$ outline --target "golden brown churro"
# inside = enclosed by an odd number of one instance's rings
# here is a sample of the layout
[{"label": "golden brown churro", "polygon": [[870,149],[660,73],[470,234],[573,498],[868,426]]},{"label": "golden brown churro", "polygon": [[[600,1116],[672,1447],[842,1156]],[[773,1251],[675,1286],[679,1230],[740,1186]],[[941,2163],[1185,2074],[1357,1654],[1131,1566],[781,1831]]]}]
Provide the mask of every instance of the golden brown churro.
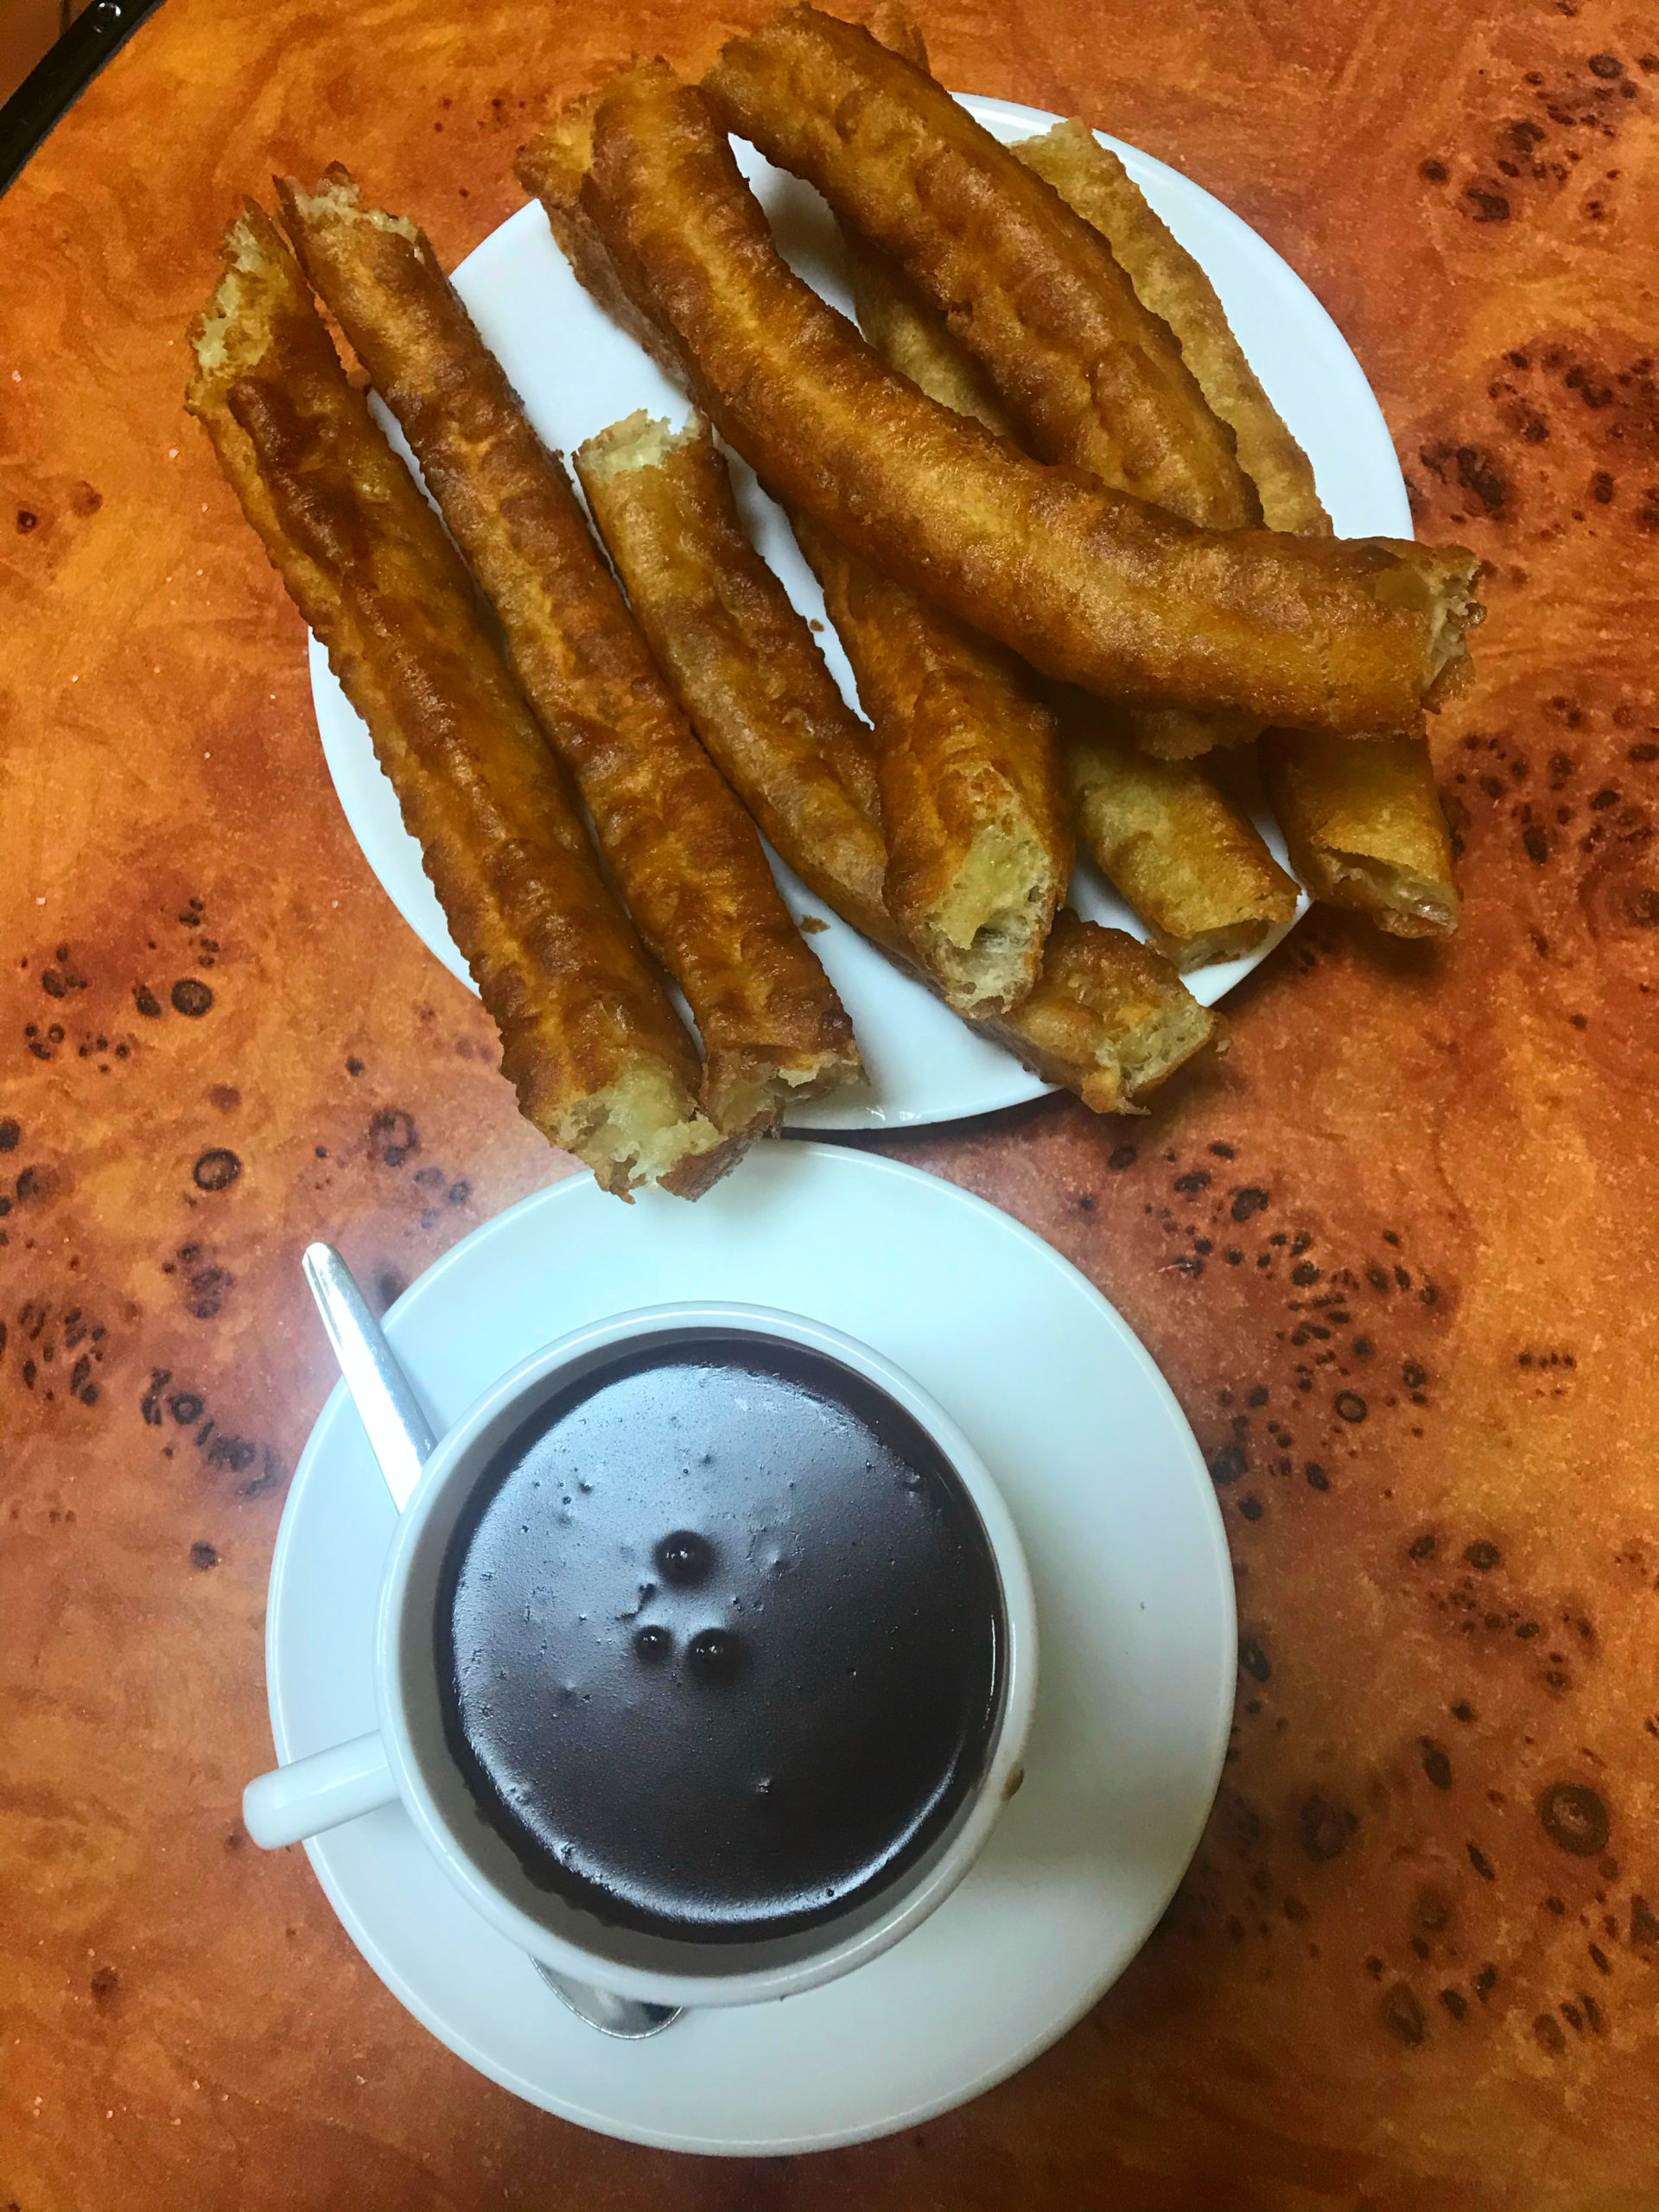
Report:
[{"label": "golden brown churro", "polygon": [[[1014,435],[979,366],[950,334],[944,321],[874,248],[844,229],[842,240],[857,320],[862,334],[882,359],[941,404],[975,419],[1001,435]],[[1119,702],[1109,710],[1120,739],[1162,760],[1184,760],[1227,744],[1247,743],[1259,733],[1260,720],[1249,716],[1205,715],[1183,707],[1136,708]]]},{"label": "golden brown churro", "polygon": [[889,582],[805,514],[796,516],[794,532],[824,592],[825,607],[855,671],[861,702],[874,729],[887,846],[886,906],[955,1010],[970,1015],[1006,1012],[1020,1002],[1038,980],[1048,932],[1071,877],[1075,849],[1052,716],[1035,696],[1033,678],[1012,656]]},{"label": "golden brown churro", "polygon": [[878,568],[1053,674],[1102,694],[1237,709],[1300,725],[1358,729],[1409,723],[1424,697],[1441,696],[1462,665],[1475,556],[1387,541],[1321,542],[1260,532],[1205,532],[1077,474],[1035,462],[897,378],[780,260],[707,101],[661,64],[648,64],[614,79],[594,116],[594,165],[582,188],[583,206],[630,285],[644,283],[691,363],[703,409],[773,490],[824,524]]},{"label": "golden brown churro", "polygon": [[1311,463],[1274,408],[1236,339],[1209,278],[1151,208],[1118,157],[1099,143],[1086,124],[1072,118],[1009,149],[1016,159],[1048,181],[1072,210],[1105,238],[1146,309],[1168,324],[1209,408],[1233,430],[1239,464],[1257,487],[1263,520],[1271,530],[1328,536],[1332,526],[1317,494]]},{"label": "golden brown churro", "polygon": [[[1259,944],[1270,927],[1294,916],[1297,891],[1250,823],[1196,762],[1150,758],[1122,726],[1122,714],[1070,687],[1051,686],[1046,702],[1058,715],[1078,827],[1086,849],[1179,969],[1236,957]],[[953,374],[956,343],[931,308],[899,297],[896,315],[883,319],[871,336],[886,359],[890,346],[903,347],[913,380],[939,397],[962,386]],[[826,600],[859,679],[861,696],[880,727],[880,717],[866,684],[862,652],[880,653],[882,607],[868,594],[856,610],[830,594],[826,582]],[[905,611],[895,627],[938,625],[958,639],[958,652],[969,650],[970,639],[956,626],[904,594]],[[981,654],[999,666],[998,649],[977,639]],[[821,577],[824,570],[803,538]]]},{"label": "golden brown churro", "polygon": [[[1052,716],[1037,698],[1030,674],[1002,648],[929,606],[875,570],[804,512],[793,512],[792,528],[824,592],[826,608],[852,663],[862,704],[876,732],[888,855],[886,905],[958,1012],[985,1014],[1016,1003],[1037,982],[1045,940],[1072,870],[1073,843]],[[1001,432],[1007,427],[982,375],[958,347],[930,345],[931,315],[880,254],[852,234],[842,234],[861,325],[881,357],[941,404]],[[885,32],[925,54],[918,32],[900,10],[891,10]]]},{"label": "golden brown churro", "polygon": [[696,1110],[697,1060],[690,1040],[606,886],[555,761],[478,619],[467,574],[433,514],[346,378],[287,248],[262,212],[251,206],[226,234],[222,278],[191,336],[196,362],[187,403],[207,429],[226,475],[301,613],[324,644],[347,696],[363,715],[456,940],[502,1036],[502,1064],[527,1118],[620,1195],[653,1182],[693,1197],[733,1163],[741,1151]]},{"label": "golden brown churro", "polygon": [[[1425,738],[1375,738],[1376,758],[1360,761],[1317,734],[1278,731],[1263,746],[1266,776],[1309,890],[1320,899],[1363,910],[1391,934],[1450,933],[1459,918],[1449,842]],[[1240,461],[1256,485],[1268,527],[1312,535],[1332,534],[1310,463],[1257,380],[1207,276],[1150,207],[1119,160],[1075,119],[1012,149],[1105,238],[1146,307],[1168,321],[1211,408],[1234,429]],[[1117,709],[1095,717],[1117,755],[1109,780],[1094,779],[1094,803],[1080,823],[1097,860],[1147,919],[1151,918],[1107,855],[1133,850],[1144,872],[1154,858],[1155,845],[1124,840],[1170,803],[1177,788],[1152,769],[1131,800],[1124,742],[1171,763],[1250,736],[1254,728],[1179,709]],[[977,369],[928,305],[876,266],[868,319],[860,277],[872,250],[853,245],[849,254],[861,323],[882,353],[941,402],[988,418],[970,403]],[[872,32],[925,70],[925,47],[901,10],[888,8],[871,16]],[[1183,770],[1182,816],[1198,820],[1217,787],[1191,765]],[[1142,899],[1160,887],[1143,874]]]},{"label": "golden brown churro", "polygon": [[1427,741],[1421,737],[1383,738],[1361,746],[1313,733],[1273,731],[1262,740],[1260,751],[1268,797],[1284,830],[1292,863],[1313,898],[1363,912],[1389,934],[1408,938],[1452,935],[1459,925],[1459,903],[1452,876],[1450,840]]},{"label": "golden brown churro", "polygon": [[866,339],[889,365],[908,378],[927,395],[956,413],[972,417],[999,435],[1013,436],[1012,427],[979,365],[946,332],[944,322],[881,253],[852,232],[842,229],[842,240],[857,322]]},{"label": "golden brown churro", "polygon": [[[848,260],[859,323],[879,353],[939,401],[1014,435],[995,399],[981,397],[988,390],[982,369],[946,326],[944,317],[891,268],[879,251],[852,234],[848,238]],[[1180,706],[1147,708],[1119,702],[1112,710],[1116,734],[1159,760],[1185,760],[1225,746],[1248,742],[1261,732],[1259,717],[1209,715]],[[925,73],[929,70],[925,44],[917,26],[900,8],[887,8],[871,16],[871,34]],[[1087,219],[1089,212],[1066,187],[1087,173],[1079,156],[1053,175],[1038,162],[1027,162],[1054,185],[1067,205]],[[1046,457],[1088,467],[1090,423],[1084,423],[1070,442]],[[1173,409],[1167,425],[1169,436],[1179,443],[1185,429],[1185,408]],[[1011,272],[993,260],[985,266],[984,281],[993,283]],[[1144,308],[1153,305],[1139,284],[1135,294]],[[1140,200],[1126,177],[1127,194]],[[1010,149],[1024,161],[1023,145]],[[1115,257],[1131,275],[1109,238]]]},{"label": "golden brown churro", "polygon": [[1096,702],[1069,690],[1059,708],[1065,753],[1084,846],[1179,969],[1242,956],[1259,945],[1272,927],[1295,917],[1297,885],[1276,862],[1252,824],[1198,763],[1151,759],[1116,733]]},{"label": "golden brown churro", "polygon": [[880,944],[900,943],[882,898],[886,857],[870,733],[847,706],[808,630],[742,530],[726,468],[701,424],[676,435],[640,411],[610,428],[577,449],[575,462],[597,526],[629,593],[634,614],[694,728],[771,842],[811,889]]},{"label": "golden brown churro", "polygon": [[981,1025],[1042,1077],[1071,1090],[1096,1113],[1144,1111],[1139,1102],[1208,1044],[1225,1045],[1219,1017],[1191,996],[1163,952],[1121,931],[1083,920],[1068,906],[1055,917],[1039,983],[1012,1016]]},{"label": "golden brown churro", "polygon": [[729,42],[703,82],[723,121],[780,166],[812,181],[839,214],[887,252],[979,361],[1036,454],[1084,467],[1103,482],[1213,528],[1235,529],[1261,519],[1255,493],[1238,467],[1230,432],[1210,411],[1166,325],[1146,309],[1103,240],[916,65],[855,26],[801,6]]},{"label": "golden brown churro", "polygon": [[[841,704],[806,625],[742,533],[723,460],[703,429],[676,437],[639,415],[601,435],[575,456],[585,490],[640,620],[694,721],[723,747],[721,763],[785,860],[830,905],[918,978],[940,988],[880,905],[887,856],[869,773],[854,774],[819,733],[863,728]],[[1135,1102],[1218,1033],[1217,1018],[1192,999],[1163,956],[1063,911],[1055,921],[1037,985],[1012,1014],[975,1023],[1048,1080],[1067,1087],[1098,1112],[1138,1110]]]},{"label": "golden brown churro", "polygon": [[[943,318],[915,289],[888,257],[858,232],[842,226],[842,237],[856,319],[864,335],[882,358],[942,404],[979,421],[994,432],[1012,437],[1014,431],[976,360],[947,332]],[[929,68],[927,49],[920,29],[899,0],[879,0],[867,24],[871,36],[925,73]]]},{"label": "golden brown churro", "polygon": [[[1379,735],[1360,747],[1332,742],[1318,733],[1271,732],[1262,747],[1265,779],[1295,866],[1311,893],[1324,901],[1363,911],[1387,932],[1409,937],[1453,932],[1459,918],[1450,843],[1427,741],[1421,734]],[[1252,372],[1210,281],[1146,202],[1122,166],[1080,123],[1065,123],[1015,149],[1109,238],[1146,303],[1169,321],[1209,404],[1235,428],[1241,459],[1256,483],[1270,527],[1329,536],[1331,522],[1318,496],[1310,465]]]},{"label": "golden brown churro", "polygon": [[789,1099],[817,1096],[860,1074],[849,1021],[779,896],[753,823],[700,745],[658,673],[556,459],[543,445],[423,235],[410,222],[365,207],[348,174],[336,164],[314,194],[286,179],[277,188],[301,262],[403,428],[453,533],[500,620],[513,667],[547,734],[575,777],[602,849],[646,944],[683,990],[704,1042],[704,1110],[728,1134],[756,1136],[777,1124]]}]

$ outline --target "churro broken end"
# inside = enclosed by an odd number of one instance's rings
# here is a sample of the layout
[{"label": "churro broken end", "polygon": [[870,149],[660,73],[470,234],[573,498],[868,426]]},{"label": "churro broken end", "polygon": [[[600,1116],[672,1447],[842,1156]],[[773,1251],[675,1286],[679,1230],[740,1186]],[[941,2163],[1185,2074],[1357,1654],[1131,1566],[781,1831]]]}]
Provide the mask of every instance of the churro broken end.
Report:
[{"label": "churro broken end", "polygon": [[804,1104],[868,1080],[861,1059],[849,1039],[845,1045],[796,1055],[785,1059],[753,1049],[709,1053],[705,1069],[702,1095],[703,1111],[728,1136],[749,1142],[779,1130],[791,1106]]},{"label": "churro broken end", "polygon": [[550,1127],[520,1095],[526,1115],[554,1144],[580,1158],[606,1192],[628,1201],[637,1189],[660,1187],[687,1199],[699,1197],[735,1165],[746,1147],[745,1140],[729,1135],[702,1114],[685,1112],[685,1102],[666,1071],[652,1067],[630,1068],[614,1083],[579,1100],[558,1115]]},{"label": "churro broken end", "polygon": [[675,450],[707,435],[705,425],[696,416],[677,430],[667,421],[652,416],[644,410],[638,410],[584,442],[576,450],[580,473],[601,482],[617,475],[663,465]]},{"label": "churro broken end", "polygon": [[1272,925],[1263,920],[1249,920],[1204,931],[1187,938],[1175,938],[1154,928],[1149,931],[1151,941],[1167,957],[1178,972],[1185,974],[1214,964],[1247,957],[1262,944]]},{"label": "churro broken end", "polygon": [[1403,938],[1448,938],[1456,933],[1460,916],[1459,899],[1449,881],[1437,881],[1366,855],[1331,853],[1326,855],[1320,896],[1325,902],[1364,912],[1386,933]]},{"label": "churro broken end", "polygon": [[994,1034],[1044,1079],[1069,1087],[1095,1113],[1139,1113],[1147,1095],[1207,1046],[1225,1049],[1221,1018],[1192,998],[1162,952],[1122,932],[1083,921],[1071,909],[1063,909],[1054,923],[1039,982],[1018,1009],[1013,1025],[988,1024]]},{"label": "churro broken end", "polygon": [[1036,982],[1053,904],[1051,858],[1036,837],[1018,836],[994,821],[976,827],[963,861],[945,895],[918,925],[917,949],[954,1009],[970,1017],[1007,1012],[1023,999]]}]

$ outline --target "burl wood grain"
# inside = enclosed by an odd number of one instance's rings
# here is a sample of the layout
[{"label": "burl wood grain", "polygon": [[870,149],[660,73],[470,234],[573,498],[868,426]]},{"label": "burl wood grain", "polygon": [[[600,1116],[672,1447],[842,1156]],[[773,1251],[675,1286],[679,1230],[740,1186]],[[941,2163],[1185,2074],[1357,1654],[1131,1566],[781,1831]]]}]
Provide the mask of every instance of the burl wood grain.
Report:
[{"label": "burl wood grain", "polygon": [[10,2212],[261,2212],[276,2207],[949,2210],[1642,2212],[1659,2200],[1659,1498],[1653,999],[1659,972],[1659,728],[1651,669],[1659,523],[1653,286],[1659,33],[1637,8],[1541,0],[938,0],[925,26],[947,82],[1090,118],[1188,170],[1265,232],[1331,305],[1382,399],[1426,531],[1467,538],[1494,564],[1478,686],[1436,731],[1465,855],[1465,930],[1449,952],[1391,947],[1357,925],[1317,918],[1238,996],[1234,1051],[1139,1124],[1096,1122],[1063,1100],[893,1147],[1008,1206],[1087,1269],[1151,1344],[1209,1450],[1236,1563],[1243,1637],[1235,1751],[1199,1857],[1156,1939],[1097,2013],[1017,2081],[921,2133],[860,2151],[749,2167],[640,2153],[546,2119],[468,2072],[400,2011],[343,1937],[299,1853],[262,1858],[237,1823],[239,1786],[269,1758],[260,1640],[265,1580],[286,1481],[331,1377],[295,1266],[304,1240],[332,1236],[385,1298],[483,1217],[564,1168],[516,1118],[480,1013],[397,918],[343,828],[312,729],[300,628],[181,409],[185,331],[238,194],[339,156],[456,259],[517,204],[510,156],[538,111],[637,47],[695,64],[754,9],[442,0],[167,0],[0,205],[5,641],[0,671],[3,1594],[0,1623],[0,2205]]}]

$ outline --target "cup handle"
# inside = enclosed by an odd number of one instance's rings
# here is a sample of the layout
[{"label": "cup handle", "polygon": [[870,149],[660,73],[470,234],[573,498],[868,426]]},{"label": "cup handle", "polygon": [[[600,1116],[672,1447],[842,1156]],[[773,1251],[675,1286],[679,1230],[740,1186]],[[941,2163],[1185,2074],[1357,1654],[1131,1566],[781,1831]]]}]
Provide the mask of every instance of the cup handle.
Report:
[{"label": "cup handle", "polygon": [[271,1850],[307,1839],[397,1799],[398,1792],[379,1732],[376,1732],[265,1773],[246,1785],[242,1800],[243,1821],[250,1835],[259,1847]]}]

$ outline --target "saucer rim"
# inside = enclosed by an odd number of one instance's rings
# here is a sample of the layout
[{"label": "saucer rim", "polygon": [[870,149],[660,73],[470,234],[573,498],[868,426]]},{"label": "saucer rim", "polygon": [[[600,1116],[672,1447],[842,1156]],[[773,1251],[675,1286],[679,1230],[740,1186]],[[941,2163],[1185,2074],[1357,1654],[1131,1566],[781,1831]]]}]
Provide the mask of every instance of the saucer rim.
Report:
[{"label": "saucer rim", "polygon": [[[648,2123],[632,2123],[568,2095],[555,2102],[544,2088],[499,2060],[452,2023],[409,1981],[330,1868],[318,1840],[303,1846],[320,1885],[356,1948],[391,1994],[446,2048],[486,2078],[537,2107],[601,2133],[645,2147],[709,2157],[777,2157],[844,2147],[893,2135],[960,2107],[1023,2069],[1083,2019],[1139,1955],[1182,1880],[1202,1836],[1225,1760],[1236,1691],[1236,1614],[1232,1567],[1221,1514],[1202,1454],[1168,1381],[1131,1328],[1090,1280],[1035,1231],[977,1194],[909,1164],[842,1142],[788,1135],[778,1148],[810,1154],[832,1173],[872,1174],[920,1185],[1022,1243],[1069,1290],[1079,1290],[1124,1350],[1166,1414],[1199,1508],[1185,1572],[1211,1583],[1216,1670],[1211,1710],[1205,1719],[1206,1789],[1179,1859],[1174,1851],[1155,1906],[1131,1942],[1116,1945],[1101,1970],[1043,2025],[966,2078],[875,2118],[786,2136],[699,2138]],[[332,1442],[331,1431],[352,1414],[343,1382],[325,1400],[295,1472],[273,1555],[267,1615],[266,1668],[272,1731],[279,1760],[296,1755],[282,1707],[280,1628],[302,1498]],[[583,1171],[530,1194],[480,1225],[441,1256],[409,1286],[383,1319],[394,1344],[415,1303],[442,1294],[446,1279],[485,1243],[527,1214],[566,1202],[594,1184]],[[400,1806],[367,1818],[397,1818]],[[1197,1744],[1198,1715],[1186,1724]],[[1198,1531],[1208,1539],[1199,1556]]]}]

